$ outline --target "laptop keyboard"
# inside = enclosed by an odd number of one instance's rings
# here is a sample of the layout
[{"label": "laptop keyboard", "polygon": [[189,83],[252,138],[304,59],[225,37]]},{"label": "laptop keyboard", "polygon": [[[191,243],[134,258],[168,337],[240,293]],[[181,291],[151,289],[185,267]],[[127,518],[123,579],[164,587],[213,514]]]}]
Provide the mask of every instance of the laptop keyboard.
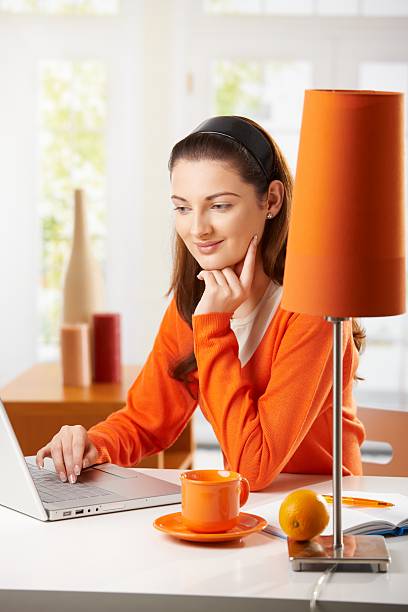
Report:
[{"label": "laptop keyboard", "polygon": [[91,498],[112,495],[110,491],[89,484],[78,482],[74,484],[66,483],[62,482],[55,473],[45,470],[41,470],[37,467],[31,464],[27,464],[29,471],[42,501],[47,502],[56,502]]}]

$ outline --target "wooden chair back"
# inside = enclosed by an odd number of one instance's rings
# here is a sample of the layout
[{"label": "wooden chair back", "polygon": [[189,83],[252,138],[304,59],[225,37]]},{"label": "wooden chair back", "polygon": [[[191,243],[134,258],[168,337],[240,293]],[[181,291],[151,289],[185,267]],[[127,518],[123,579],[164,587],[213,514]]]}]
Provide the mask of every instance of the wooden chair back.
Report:
[{"label": "wooden chair back", "polygon": [[366,440],[371,441],[388,442],[392,448],[392,459],[387,463],[380,463],[369,461],[363,461],[363,471],[364,475],[386,476],[408,476],[408,411],[387,410],[387,409],[364,407],[358,407],[358,417],[362,422],[366,430]]}]

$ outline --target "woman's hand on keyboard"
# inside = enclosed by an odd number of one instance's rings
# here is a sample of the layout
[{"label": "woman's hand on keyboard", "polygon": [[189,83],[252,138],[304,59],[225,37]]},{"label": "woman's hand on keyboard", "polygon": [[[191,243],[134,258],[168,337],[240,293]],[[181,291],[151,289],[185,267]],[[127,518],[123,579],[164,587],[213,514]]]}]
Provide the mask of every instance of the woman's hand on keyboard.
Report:
[{"label": "woman's hand on keyboard", "polygon": [[51,457],[54,463],[55,469],[61,480],[61,481],[75,483],[82,469],[92,465],[97,461],[98,451],[88,436],[87,431],[82,425],[70,426],[65,425],[60,430],[51,440],[51,441],[37,452],[36,458],[36,462],[39,468],[44,467],[44,457]]}]

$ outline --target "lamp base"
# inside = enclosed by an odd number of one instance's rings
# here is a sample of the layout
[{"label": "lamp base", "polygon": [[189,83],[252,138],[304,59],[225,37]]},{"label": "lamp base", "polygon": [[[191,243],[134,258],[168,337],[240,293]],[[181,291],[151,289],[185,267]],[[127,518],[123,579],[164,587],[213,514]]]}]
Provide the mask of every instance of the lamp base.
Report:
[{"label": "lamp base", "polygon": [[375,535],[343,535],[343,549],[340,553],[333,549],[333,536],[319,536],[307,541],[298,541],[288,538],[288,555],[294,571],[322,571],[335,563],[340,571],[360,571],[387,572],[391,558],[383,536]]}]

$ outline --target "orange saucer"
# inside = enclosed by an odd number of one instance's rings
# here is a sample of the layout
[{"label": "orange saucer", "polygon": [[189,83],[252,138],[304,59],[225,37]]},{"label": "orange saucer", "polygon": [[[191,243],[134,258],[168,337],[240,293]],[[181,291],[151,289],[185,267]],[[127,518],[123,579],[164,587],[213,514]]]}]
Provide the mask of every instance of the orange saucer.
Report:
[{"label": "orange saucer", "polygon": [[232,540],[244,537],[252,533],[262,530],[267,524],[266,520],[256,515],[242,512],[239,515],[239,521],[237,525],[231,529],[220,533],[201,533],[195,532],[187,528],[183,522],[182,516],[181,512],[164,515],[156,519],[153,524],[155,528],[179,539],[188,540],[198,542],[219,542]]}]

